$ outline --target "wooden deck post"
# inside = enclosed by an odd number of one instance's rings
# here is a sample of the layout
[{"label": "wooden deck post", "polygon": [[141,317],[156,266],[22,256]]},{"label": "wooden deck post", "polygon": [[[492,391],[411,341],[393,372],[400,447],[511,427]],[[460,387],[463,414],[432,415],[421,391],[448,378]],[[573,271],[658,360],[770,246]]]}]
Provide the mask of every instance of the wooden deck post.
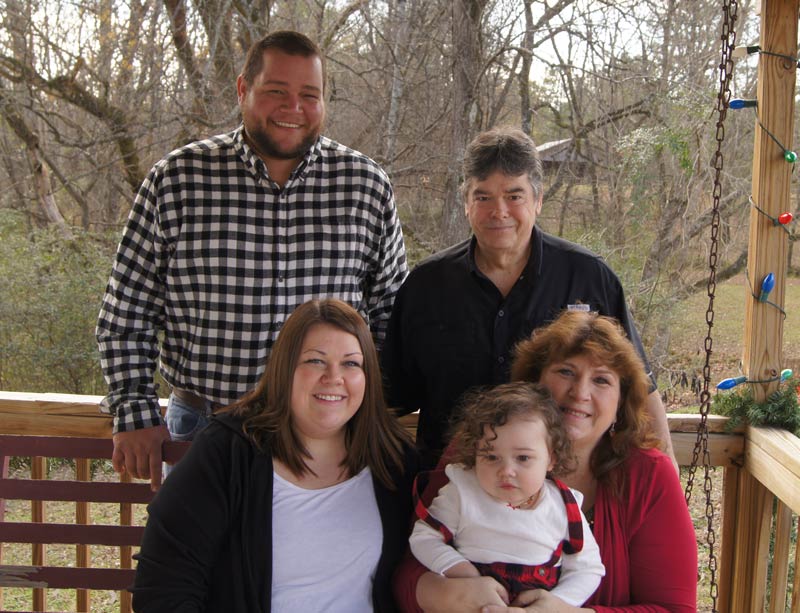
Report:
[{"label": "wooden deck post", "polygon": [[[788,235],[781,226],[776,226],[767,215],[776,218],[790,208],[789,196],[792,165],[784,159],[784,149],[791,152],[793,144],[794,103],[797,65],[793,58],[797,56],[798,0],[763,0],[762,7],[761,50],[783,55],[787,58],[761,53],[759,62],[757,98],[759,119],[756,123],[752,186],[753,201],[765,214],[751,207],[748,264],[749,285],[753,292],[747,290],[743,363],[749,380],[765,380],[777,377],[782,369],[783,314],[775,306],[758,300],[762,281],[769,272],[775,274],[775,287],[769,295],[769,301],[783,308],[787,265]],[[778,387],[775,381],[768,384],[754,384],[753,390],[757,400],[762,400]]]},{"label": "wooden deck post", "polygon": [[[793,58],[797,56],[798,0],[762,0],[760,49],[770,54],[762,53],[759,60],[757,98],[758,104],[753,163],[752,196],[755,207],[751,208],[748,265],[749,288],[747,292],[743,358],[744,372],[750,381],[764,381],[778,378],[782,368],[783,309],[787,260],[788,236],[780,226],[776,226],[771,219],[789,210],[789,195],[792,164],[784,160],[784,152],[793,150],[794,105],[797,63]],[[735,520],[735,542],[723,543],[723,547],[736,547],[729,593],[720,599],[728,604],[732,613],[763,610],[765,593],[752,587],[766,585],[769,531],[773,497],[764,485],[745,471],[740,471],[737,490],[738,510]],[[779,384],[775,381],[752,384],[755,399],[762,402]],[[775,277],[775,285],[767,300],[779,307],[758,300],[762,281],[771,272]]]}]

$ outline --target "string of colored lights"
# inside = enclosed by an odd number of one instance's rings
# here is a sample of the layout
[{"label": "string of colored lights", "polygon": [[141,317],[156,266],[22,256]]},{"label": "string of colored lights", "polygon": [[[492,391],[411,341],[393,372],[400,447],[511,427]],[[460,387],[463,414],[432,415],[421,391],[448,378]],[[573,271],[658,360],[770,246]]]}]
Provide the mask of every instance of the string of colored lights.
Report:
[{"label": "string of colored lights", "polygon": [[[758,125],[780,148],[783,153],[784,160],[789,163],[794,164],[798,158],[797,154],[783,145],[762,122],[758,114],[758,101],[754,99],[738,99],[730,99],[729,108],[736,110],[747,108],[753,108],[756,115]],[[774,273],[770,272],[762,279],[758,295],[754,290],[749,277],[749,271],[745,269],[746,279],[752,295],[757,302],[777,308],[786,319],[786,312],[777,304],[769,300],[769,296],[775,286],[776,279]],[[717,385],[717,390],[729,390],[743,383],[769,383],[777,381],[781,383],[789,379],[793,373],[791,369],[783,369],[778,376],[767,379],[750,379],[745,375],[723,379]],[[800,69],[800,62],[798,58],[778,53],[763,50],[757,45],[736,47],[730,55],[734,58],[742,58],[756,53],[786,59]],[[791,212],[785,212],[777,217],[772,216],[758,206],[751,195],[748,199],[750,204],[757,212],[771,220],[773,224],[791,235],[786,227],[794,218]]]},{"label": "string of colored lights", "polygon": [[759,45],[751,45],[747,46],[740,46],[735,48],[731,53],[731,58],[740,59],[753,54],[759,54],[782,58],[791,62],[800,67],[800,61],[795,57],[789,55],[763,50],[761,49]]},{"label": "string of colored lights", "polygon": [[791,212],[785,212],[779,215],[777,218],[772,216],[758,206],[751,195],[748,198],[750,205],[758,212],[772,221],[774,226],[780,226],[787,234],[791,235],[791,233],[786,226],[793,221],[794,217]]}]

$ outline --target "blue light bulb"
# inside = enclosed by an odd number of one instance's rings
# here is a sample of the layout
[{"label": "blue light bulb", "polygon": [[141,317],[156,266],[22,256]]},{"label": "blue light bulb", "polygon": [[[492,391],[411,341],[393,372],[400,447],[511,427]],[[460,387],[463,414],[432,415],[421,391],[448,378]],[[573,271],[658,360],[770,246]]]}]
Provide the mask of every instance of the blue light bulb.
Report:
[{"label": "blue light bulb", "polygon": [[757,107],[757,100],[753,99],[744,99],[736,98],[730,100],[729,104],[729,108],[736,110],[739,110],[744,108]]},{"label": "blue light bulb", "polygon": [[720,390],[726,390],[731,389],[736,386],[747,381],[747,376],[740,376],[738,377],[725,379],[718,383],[716,387]]},{"label": "blue light bulb", "polygon": [[770,293],[774,289],[775,283],[775,278],[774,274],[770,272],[764,278],[761,285],[761,290],[758,298],[759,302],[766,302]]}]

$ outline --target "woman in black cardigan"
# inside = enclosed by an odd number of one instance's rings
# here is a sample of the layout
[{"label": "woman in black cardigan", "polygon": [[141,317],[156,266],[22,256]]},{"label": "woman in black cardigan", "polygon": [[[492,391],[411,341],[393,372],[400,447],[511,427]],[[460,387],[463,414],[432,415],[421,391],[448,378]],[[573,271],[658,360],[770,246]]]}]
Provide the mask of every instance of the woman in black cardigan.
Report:
[{"label": "woman in black cardigan", "polygon": [[329,299],[302,304],[285,323],[257,388],[219,415],[196,439],[187,455],[175,468],[151,504],[132,591],[134,610],[141,613],[202,611],[259,612],[299,610],[334,611],[395,611],[390,584],[391,575],[406,547],[411,509],[411,486],[419,462],[407,435],[385,408],[376,352],[366,323],[356,311],[341,301]]}]

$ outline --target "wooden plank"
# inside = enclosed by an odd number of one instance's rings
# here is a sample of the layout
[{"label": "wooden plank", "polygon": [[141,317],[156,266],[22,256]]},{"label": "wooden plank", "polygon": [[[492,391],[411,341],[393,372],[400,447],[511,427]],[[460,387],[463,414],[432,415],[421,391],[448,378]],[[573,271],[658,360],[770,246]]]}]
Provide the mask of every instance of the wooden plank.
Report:
[{"label": "wooden plank", "polygon": [[[701,417],[699,414],[680,413],[668,413],[667,416],[668,425],[671,432],[697,432]],[[711,433],[741,433],[745,430],[743,425],[733,430],[728,430],[727,425],[729,418],[725,416],[717,415],[708,415],[706,422],[707,431]]]},{"label": "wooden plank", "polygon": [[[31,456],[100,459],[111,459],[113,450],[113,443],[111,439],[102,439],[87,437],[52,436],[22,434],[18,435],[10,434],[1,434],[0,439],[0,452],[7,456]],[[162,444],[162,452],[166,461],[174,462],[181,459],[192,443],[179,441],[168,441]]]},{"label": "wooden plank", "polygon": [[62,415],[9,414],[0,412],[0,421],[2,421],[2,432],[9,434],[25,435],[29,434],[38,435],[49,435],[91,437],[105,439],[110,439],[112,434],[112,422],[110,417],[106,416],[102,419],[90,418],[83,416],[70,416],[66,418]]},{"label": "wooden plank", "polygon": [[[76,395],[70,394],[10,392],[0,391],[0,421],[3,433],[12,434],[52,435],[61,436],[79,436],[97,438],[111,438],[112,430],[112,416],[100,411],[101,396]],[[159,399],[162,413],[166,410],[167,399]]]},{"label": "wooden plank", "polygon": [[[9,456],[2,454],[2,450],[0,448],[0,478],[7,478],[9,471],[9,463],[10,459]],[[0,497],[0,522],[5,521],[5,500]],[[3,565],[3,544],[0,540],[0,565]],[[0,608],[2,608],[4,604],[4,597],[2,588],[0,588]]]},{"label": "wooden plank", "polygon": [[111,439],[100,439],[81,437],[22,435],[8,435],[2,434],[0,438],[0,448],[6,455],[98,459],[110,459],[114,448]]},{"label": "wooden plank", "polygon": [[737,496],[735,502],[735,525],[732,541],[734,547],[730,594],[727,600],[729,613],[750,613],[764,610],[766,595],[766,586],[771,518],[773,497],[768,490],[745,470],[740,470],[738,474]]},{"label": "wooden plank", "polygon": [[776,218],[783,212],[791,210],[790,195],[792,166],[783,159],[784,152],[775,141],[779,142],[786,150],[791,150],[793,145],[795,87],[797,68],[796,61],[776,56],[782,54],[792,58],[796,56],[798,33],[798,0],[763,0],[762,9],[760,47],[771,54],[759,54],[757,98],[758,103],[752,176],[752,191],[754,202],[765,214],[751,207],[747,271],[752,291],[747,288],[743,356],[744,372],[750,380],[777,379],[770,383],[752,385],[755,399],[760,402],[778,387],[777,377],[784,366],[782,361],[783,315],[778,307],[758,300],[761,282],[768,273],[774,273],[776,283],[768,299],[782,308],[784,304],[785,282],[787,268],[788,236],[780,226],[776,227],[767,215]]},{"label": "wooden plank", "polygon": [[125,569],[94,568],[90,569],[43,566],[20,566],[2,565],[0,569],[0,587],[70,589],[125,590],[133,583],[136,571]]},{"label": "wooden plank", "polygon": [[123,501],[138,504],[147,504],[152,499],[153,493],[147,483],[90,482],[49,480],[5,479],[0,481],[0,497],[7,499],[24,500],[67,501],[71,502],[82,501],[115,503]]},{"label": "wooden plank", "polygon": [[8,391],[0,391],[0,402],[4,408],[12,408],[16,406],[22,408],[35,404],[38,410],[49,410],[54,407],[82,407],[82,410],[90,410],[97,411],[103,396],[97,395],[87,395],[52,393],[16,392]]},{"label": "wooden plank", "polygon": [[[800,613],[800,573],[795,570],[793,579],[792,590],[792,597],[790,613]],[[795,546],[794,567],[796,569],[800,569],[800,547]]]},{"label": "wooden plank", "polygon": [[2,522],[0,526],[0,540],[6,543],[74,544],[83,544],[114,546],[139,546],[145,527],[130,525],[82,525],[55,523],[21,522]]},{"label": "wooden plank", "polygon": [[723,475],[723,485],[720,524],[720,535],[721,541],[719,554],[718,593],[717,610],[722,611],[731,611],[732,576],[737,546],[735,540],[737,509],[739,497],[739,478],[740,468],[733,466],[725,469]]},{"label": "wooden plank", "polygon": [[745,468],[760,482],[796,513],[800,513],[800,440],[789,432],[780,429],[749,426],[747,430],[747,442],[745,448]]},{"label": "wooden plank", "polygon": [[770,582],[771,588],[769,606],[769,613],[784,613],[786,606],[787,583],[789,566],[789,558],[791,542],[792,516],[791,509],[778,500],[774,529],[774,543],[772,561],[772,568]]},{"label": "wooden plank", "polygon": [[[76,524],[86,526],[91,524],[91,503],[86,501],[76,501],[75,518]],[[76,566],[80,568],[91,568],[91,554],[90,545],[83,543],[76,544]],[[89,459],[76,459],[76,466],[75,475],[76,479],[82,482],[90,482],[92,477],[91,470],[91,463]],[[76,590],[76,600],[77,610],[81,613],[88,613],[91,609],[91,592],[88,590]]]},{"label": "wooden plank", "polygon": [[[742,462],[744,450],[744,435],[735,433],[725,434],[708,433],[708,447],[711,465],[727,467],[738,465]],[[696,433],[672,432],[671,436],[675,455],[679,465],[686,466],[691,464],[697,437]],[[702,454],[699,458],[699,463],[703,462]]]},{"label": "wooden plank", "polygon": [[[99,416],[106,419],[110,417],[107,413],[100,413],[100,406],[103,396],[53,393],[37,393],[0,391],[0,408],[5,412],[37,413],[71,415]],[[162,398],[158,400],[163,410],[166,408],[168,399]]]},{"label": "wooden plank", "polygon": [[[133,561],[132,557],[133,551],[132,547],[128,546],[122,546],[119,551],[120,559],[120,567],[124,569],[133,569]],[[120,504],[120,525],[129,526],[133,524],[133,517],[131,504]],[[126,591],[121,593],[120,602],[120,609],[121,613],[129,613],[132,609],[132,603],[131,594]],[[127,473],[121,476],[122,481],[128,481],[130,478]]]},{"label": "wooden plank", "polygon": [[[31,475],[33,479],[46,479],[46,459],[42,457],[31,457]],[[32,565],[43,566],[46,564],[46,549],[44,545],[40,544],[32,544]],[[45,611],[47,607],[47,595],[45,590],[41,589],[34,589],[33,594],[33,608],[38,611]],[[31,520],[35,522],[46,522],[45,511],[42,501],[31,501]]]}]

